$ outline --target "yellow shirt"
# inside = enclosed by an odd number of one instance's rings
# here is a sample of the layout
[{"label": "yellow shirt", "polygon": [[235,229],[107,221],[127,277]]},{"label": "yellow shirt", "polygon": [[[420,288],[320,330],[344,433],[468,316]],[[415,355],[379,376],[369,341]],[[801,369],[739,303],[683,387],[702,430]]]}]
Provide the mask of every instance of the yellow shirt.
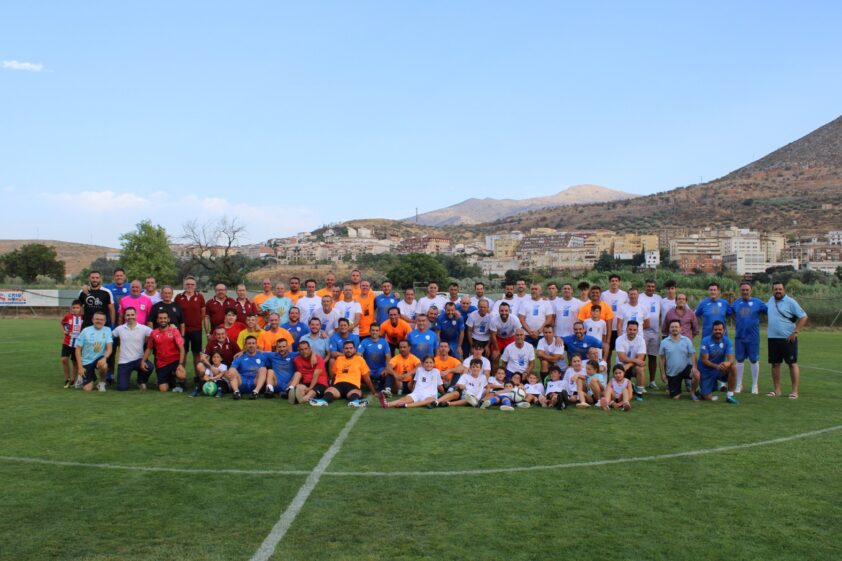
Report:
[{"label": "yellow shirt", "polygon": [[259,339],[260,335],[265,332],[259,329],[251,332],[248,328],[241,331],[237,339],[237,343],[240,349],[243,350],[245,349],[245,339],[249,336],[253,336]]}]

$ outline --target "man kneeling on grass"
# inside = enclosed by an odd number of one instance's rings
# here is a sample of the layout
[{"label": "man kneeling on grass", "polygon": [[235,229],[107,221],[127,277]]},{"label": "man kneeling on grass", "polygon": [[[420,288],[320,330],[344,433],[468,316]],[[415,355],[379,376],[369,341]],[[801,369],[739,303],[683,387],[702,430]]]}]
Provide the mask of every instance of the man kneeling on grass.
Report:
[{"label": "man kneeling on grass", "polygon": [[691,340],[681,334],[681,322],[673,318],[668,326],[669,336],[660,342],[659,351],[659,356],[661,379],[667,385],[670,398],[677,400],[681,398],[682,386],[687,381],[691,382],[690,395],[694,401],[698,400],[696,393],[699,384],[700,374],[696,366],[696,354]]},{"label": "man kneeling on grass", "polygon": [[226,371],[224,376],[233,393],[233,400],[241,400],[241,392],[249,392],[249,399],[253,400],[257,398],[267,379],[267,368],[268,362],[263,352],[258,351],[257,337],[247,336],[245,342],[245,352],[236,357],[231,364],[231,368]]},{"label": "man kneeling on grass", "polygon": [[364,381],[371,394],[379,396],[371,381],[369,369],[364,359],[356,353],[356,342],[348,340],[343,343],[343,354],[333,361],[333,384],[325,390],[323,399],[311,399],[309,403],[314,406],[325,406],[337,399],[348,399],[348,405],[354,407],[363,407],[367,405],[368,401],[362,398],[361,384]]},{"label": "man kneeling on grass", "polygon": [[155,365],[156,381],[160,392],[168,392],[171,385],[173,393],[182,393],[184,389],[184,382],[186,377],[184,365],[185,356],[184,341],[179,329],[171,326],[169,315],[166,311],[160,311],[156,319],[157,329],[152,332],[147,340],[147,346],[140,364],[140,368],[143,373],[140,381],[145,386],[150,373],[150,366],[149,357],[154,350],[155,356]]},{"label": "man kneeling on grass", "polygon": [[725,333],[725,327],[723,321],[715,320],[712,326],[712,335],[702,338],[698,368],[700,375],[700,388],[702,399],[708,401],[714,401],[717,397],[712,395],[716,388],[717,382],[727,382],[727,393],[726,402],[733,405],[738,403],[734,396],[736,381],[736,368],[732,342]]},{"label": "man kneeling on grass", "polygon": [[391,402],[386,403],[385,396],[380,399],[381,406],[385,408],[394,407],[426,407],[432,409],[438,405],[437,398],[439,394],[443,394],[444,390],[440,373],[435,367],[435,360],[432,355],[427,355],[424,359],[421,367],[417,368],[411,384],[411,393]]}]

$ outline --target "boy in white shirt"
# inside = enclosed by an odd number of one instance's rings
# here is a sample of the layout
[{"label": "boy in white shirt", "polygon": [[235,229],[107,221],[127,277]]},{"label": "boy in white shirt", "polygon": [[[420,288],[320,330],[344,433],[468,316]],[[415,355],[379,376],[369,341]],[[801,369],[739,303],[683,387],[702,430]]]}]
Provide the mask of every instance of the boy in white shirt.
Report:
[{"label": "boy in white shirt", "polygon": [[557,366],[551,366],[549,373],[549,378],[546,383],[544,395],[539,398],[540,404],[544,407],[552,407],[560,409],[563,402],[561,399],[562,391],[565,389],[566,385],[561,376],[561,369]]},{"label": "boy in white shirt", "polygon": [[544,395],[544,386],[540,381],[538,377],[534,372],[530,372],[527,377],[524,387],[526,394],[526,402],[533,405],[540,404],[541,399]]},{"label": "boy in white shirt", "polygon": [[404,407],[408,408],[417,407],[426,407],[431,409],[437,406],[437,397],[440,393],[444,393],[441,377],[439,371],[435,367],[435,362],[433,357],[429,355],[424,358],[423,366],[417,368],[412,384],[412,392],[409,394],[385,404],[385,408]]},{"label": "boy in white shirt", "polygon": [[604,348],[607,348],[610,341],[607,324],[605,320],[600,319],[601,311],[601,306],[598,304],[594,304],[591,309],[591,317],[586,319],[583,323],[586,334],[602,341]]},{"label": "boy in white shirt", "polygon": [[477,407],[482,399],[488,381],[487,377],[483,374],[483,362],[478,358],[470,358],[470,372],[462,374],[456,384],[444,395],[438,401],[439,407],[454,406],[467,406]]}]

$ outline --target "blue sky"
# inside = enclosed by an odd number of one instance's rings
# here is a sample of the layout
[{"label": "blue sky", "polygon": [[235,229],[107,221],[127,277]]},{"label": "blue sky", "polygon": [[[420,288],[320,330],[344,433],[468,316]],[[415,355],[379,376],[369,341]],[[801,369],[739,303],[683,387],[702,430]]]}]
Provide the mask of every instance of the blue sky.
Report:
[{"label": "blue sky", "polygon": [[177,236],[186,219],[237,215],[249,224],[249,242],[311,229],[325,223],[363,217],[400,218],[450,205],[470,197],[520,198],[552,194],[573,184],[594,183],[643,195],[718,177],[842,115],[841,4],[837,2],[663,3],[463,2],[6,2],[0,20],[0,195],[4,196],[0,238],[58,239],[116,245],[120,234],[147,217]]}]

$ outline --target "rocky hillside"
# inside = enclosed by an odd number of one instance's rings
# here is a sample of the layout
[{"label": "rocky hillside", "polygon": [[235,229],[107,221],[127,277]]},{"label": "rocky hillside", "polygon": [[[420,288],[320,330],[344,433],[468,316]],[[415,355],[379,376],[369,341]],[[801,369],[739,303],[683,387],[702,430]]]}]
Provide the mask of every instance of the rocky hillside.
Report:
[{"label": "rocky hillside", "polygon": [[91,262],[100,257],[104,257],[109,253],[115,253],[121,251],[118,249],[94,245],[48,240],[0,240],[0,254],[13,251],[25,245],[38,243],[55,248],[58,260],[65,261],[66,273],[74,275],[79,273],[82,269],[89,266]]}]

